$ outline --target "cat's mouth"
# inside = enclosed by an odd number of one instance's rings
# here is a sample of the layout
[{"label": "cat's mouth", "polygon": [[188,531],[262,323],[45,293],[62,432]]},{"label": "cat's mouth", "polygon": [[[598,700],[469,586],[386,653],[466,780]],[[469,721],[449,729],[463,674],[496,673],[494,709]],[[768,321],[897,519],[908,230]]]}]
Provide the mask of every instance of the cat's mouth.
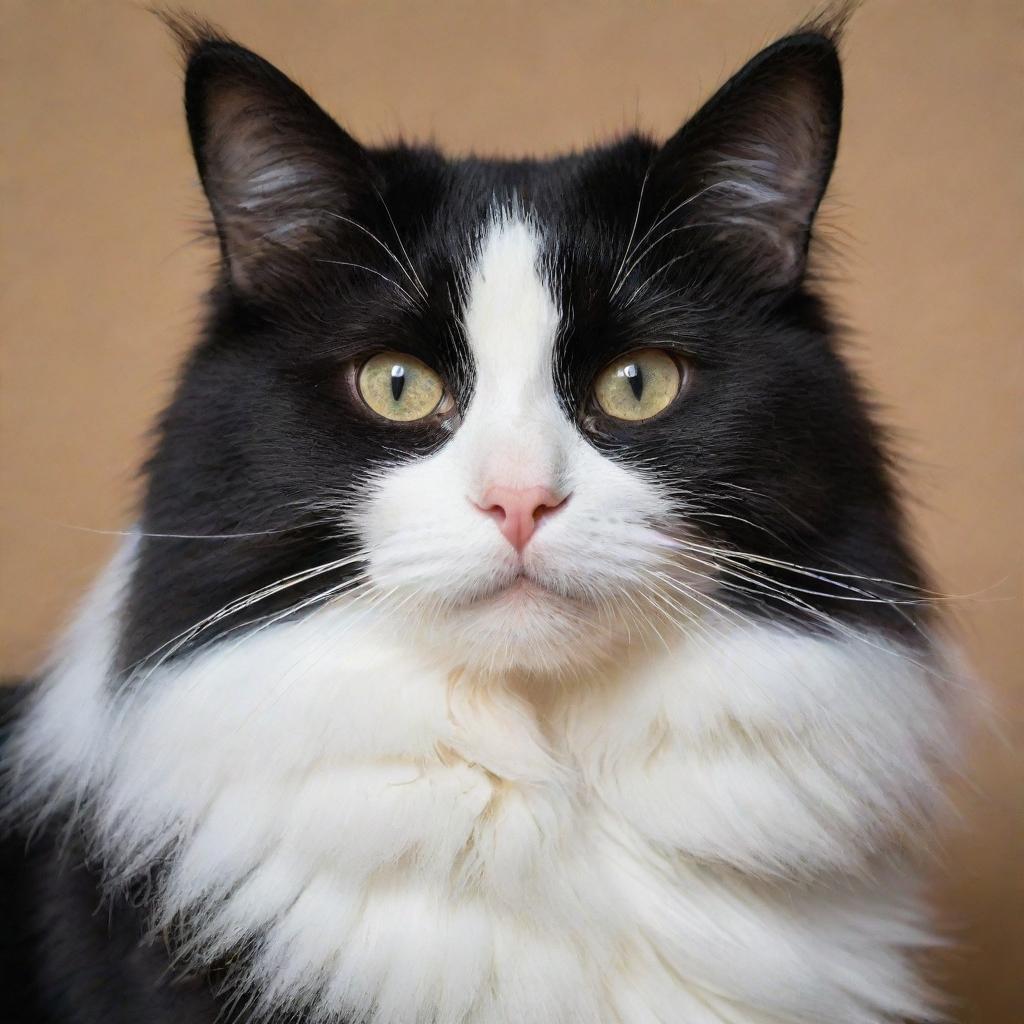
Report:
[{"label": "cat's mouth", "polygon": [[516,599],[522,597],[528,597],[548,595],[553,595],[552,591],[544,585],[525,574],[518,574],[512,581],[495,591],[494,596],[498,598]]},{"label": "cat's mouth", "polygon": [[519,570],[508,578],[484,590],[478,592],[466,600],[465,606],[479,607],[487,605],[515,604],[539,601],[555,601],[564,602],[573,600],[569,596],[551,587],[525,570]]}]

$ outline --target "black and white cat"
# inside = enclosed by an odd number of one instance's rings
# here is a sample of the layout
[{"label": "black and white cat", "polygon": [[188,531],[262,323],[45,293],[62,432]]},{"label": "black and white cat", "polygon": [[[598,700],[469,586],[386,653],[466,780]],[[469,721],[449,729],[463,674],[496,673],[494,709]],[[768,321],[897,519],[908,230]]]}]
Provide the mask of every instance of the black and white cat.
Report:
[{"label": "black and white cat", "polygon": [[956,666],[926,605],[879,440],[806,269],[811,226],[836,156],[843,91],[833,29],[813,24],[763,50],[664,144],[639,135],[552,160],[447,158],[431,147],[364,148],[272,65],[204,26],[177,23],[187,58],[187,122],[223,256],[204,334],[161,421],[138,525],[92,593],[12,730],[7,754],[14,808],[43,838],[7,844],[8,1020],[202,1022],[227,1017],[353,1024],[871,1024],[932,1017],[912,961],[932,940],[910,857],[940,803],[939,770],[956,757]]}]

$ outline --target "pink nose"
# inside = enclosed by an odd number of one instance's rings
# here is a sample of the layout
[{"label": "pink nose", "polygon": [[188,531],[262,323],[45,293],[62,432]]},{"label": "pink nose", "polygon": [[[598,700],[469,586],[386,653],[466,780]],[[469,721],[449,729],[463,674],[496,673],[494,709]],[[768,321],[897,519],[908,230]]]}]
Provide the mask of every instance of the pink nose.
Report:
[{"label": "pink nose", "polygon": [[539,486],[520,488],[493,486],[487,490],[478,506],[481,510],[494,518],[504,536],[517,551],[521,552],[533,534],[542,518],[554,512],[564,504],[566,499],[558,497],[546,488]]}]

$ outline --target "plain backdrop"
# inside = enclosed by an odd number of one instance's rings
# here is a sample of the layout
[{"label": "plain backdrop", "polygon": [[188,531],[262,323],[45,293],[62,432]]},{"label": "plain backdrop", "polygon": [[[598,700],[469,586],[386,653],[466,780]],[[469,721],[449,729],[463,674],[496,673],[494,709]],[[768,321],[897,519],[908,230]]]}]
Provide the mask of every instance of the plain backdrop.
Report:
[{"label": "plain backdrop", "polygon": [[[1011,1024],[1024,1006],[1024,790],[1021,774],[1024,615],[1021,600],[1022,467],[1022,252],[1024,105],[1021,70],[1024,6],[1013,0],[873,0],[856,13],[846,39],[847,106],[842,147],[823,223],[833,244],[830,293],[853,330],[849,356],[869,383],[903,456],[903,477],[917,536],[979,673],[998,704],[998,731],[975,742],[969,778],[954,788],[963,824],[936,852],[935,889],[959,949],[942,972],[963,1022]],[[204,210],[187,145],[175,48],[157,19],[130,2],[3,1],[0,46],[2,85],[2,408],[0,412],[0,648],[5,676],[33,672],[65,616],[132,516],[135,470],[146,449],[146,428],[169,392],[177,363],[192,339],[213,253],[195,240]],[[546,154],[592,142],[639,123],[660,135],[669,134],[715,85],[760,47],[796,24],[812,4],[774,0],[568,2],[258,2],[198,0],[190,5],[295,76],[358,136],[373,143],[400,133],[462,152]]]}]

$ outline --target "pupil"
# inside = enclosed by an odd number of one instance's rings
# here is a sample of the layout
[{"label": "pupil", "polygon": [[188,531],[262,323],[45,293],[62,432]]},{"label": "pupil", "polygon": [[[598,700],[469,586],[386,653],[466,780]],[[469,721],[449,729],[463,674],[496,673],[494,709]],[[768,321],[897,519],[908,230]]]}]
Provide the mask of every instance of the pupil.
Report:
[{"label": "pupil", "polygon": [[635,400],[639,402],[644,388],[643,377],[641,369],[638,364],[628,364],[624,369],[624,374],[629,384]]},{"label": "pupil", "polygon": [[403,366],[396,364],[391,369],[391,391],[394,402],[398,402],[404,389],[405,381],[405,370]]}]

